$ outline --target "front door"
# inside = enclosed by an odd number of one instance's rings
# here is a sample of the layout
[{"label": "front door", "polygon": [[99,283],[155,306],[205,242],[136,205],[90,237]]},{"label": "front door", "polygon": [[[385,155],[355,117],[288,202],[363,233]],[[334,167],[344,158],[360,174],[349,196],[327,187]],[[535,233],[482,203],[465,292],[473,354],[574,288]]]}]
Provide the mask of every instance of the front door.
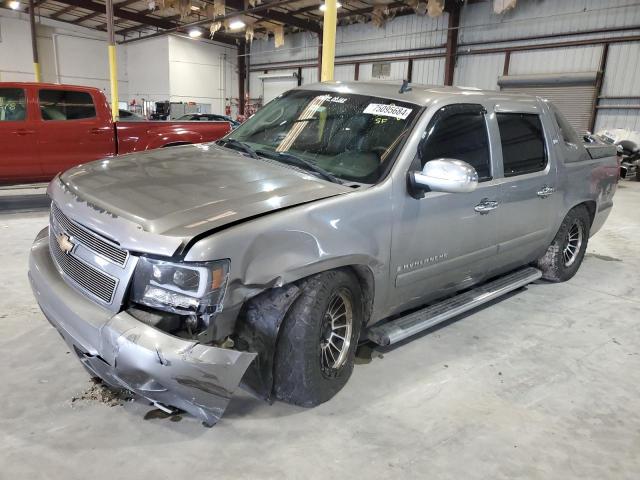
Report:
[{"label": "front door", "polygon": [[442,108],[434,115],[427,128],[413,167],[418,170],[429,160],[444,158],[463,160],[475,168],[479,177],[478,189],[470,193],[450,193],[428,192],[419,200],[408,194],[395,195],[391,264],[391,280],[396,289],[391,301],[391,311],[398,311],[404,306],[417,306],[444,295],[470,286],[484,279],[488,263],[496,256],[496,209],[499,205],[499,187],[493,178],[490,145],[484,106],[473,104],[452,104]]},{"label": "front door", "polygon": [[30,110],[25,90],[21,88],[0,88],[0,143],[1,147],[0,160],[0,183],[12,183],[42,180],[43,174],[39,165],[37,149],[37,126],[32,109]]},{"label": "front door", "polygon": [[38,96],[40,113],[42,120],[39,135],[39,149],[43,172],[50,177],[73,166],[109,156],[115,154],[115,135],[112,123],[109,118],[101,118],[96,110],[95,100],[89,92],[79,90],[47,88],[40,90]]}]

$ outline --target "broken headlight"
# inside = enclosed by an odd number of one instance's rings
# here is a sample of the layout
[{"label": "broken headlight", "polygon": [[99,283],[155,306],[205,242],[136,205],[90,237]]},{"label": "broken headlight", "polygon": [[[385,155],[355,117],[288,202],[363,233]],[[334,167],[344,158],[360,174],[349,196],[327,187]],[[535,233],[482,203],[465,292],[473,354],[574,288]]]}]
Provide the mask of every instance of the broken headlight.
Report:
[{"label": "broken headlight", "polygon": [[210,262],[194,262],[174,263],[166,261],[141,257],[137,264],[134,276],[131,301],[161,310],[184,315],[201,314],[211,315],[221,310],[229,269],[229,260],[221,260]]}]

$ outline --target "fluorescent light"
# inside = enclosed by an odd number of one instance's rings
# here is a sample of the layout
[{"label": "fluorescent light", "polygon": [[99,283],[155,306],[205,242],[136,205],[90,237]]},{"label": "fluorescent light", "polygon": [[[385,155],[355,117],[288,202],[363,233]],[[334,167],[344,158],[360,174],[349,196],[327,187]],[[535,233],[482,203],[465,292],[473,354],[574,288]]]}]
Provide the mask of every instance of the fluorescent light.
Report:
[{"label": "fluorescent light", "polygon": [[[320,5],[319,10],[321,11],[325,11],[326,9],[326,4],[324,3]],[[342,6],[342,4],[338,2],[336,2],[336,8],[341,8]]]},{"label": "fluorescent light", "polygon": [[20,7],[20,2],[16,0],[12,0],[14,1],[10,1],[8,5],[9,5],[10,8],[14,10],[18,10]]},{"label": "fluorescent light", "polygon": [[244,28],[247,25],[241,20],[235,20],[230,22],[229,27],[230,30],[236,30]]},{"label": "fluorescent light", "polygon": [[188,33],[189,37],[194,38],[200,37],[202,34],[202,30],[194,28],[188,31]]},{"label": "fluorescent light", "polygon": [[200,7],[198,6],[193,5],[190,7],[192,11],[200,11]]}]

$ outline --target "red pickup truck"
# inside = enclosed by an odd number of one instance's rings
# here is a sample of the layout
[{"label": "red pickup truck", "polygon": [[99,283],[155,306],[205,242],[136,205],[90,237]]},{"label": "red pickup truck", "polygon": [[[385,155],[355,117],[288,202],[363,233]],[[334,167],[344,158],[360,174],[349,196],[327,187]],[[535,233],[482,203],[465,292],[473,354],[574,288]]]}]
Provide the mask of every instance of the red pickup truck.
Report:
[{"label": "red pickup truck", "polygon": [[59,172],[79,164],[114,155],[164,147],[217,140],[227,134],[231,128],[229,122],[219,121],[206,122],[144,121],[113,122],[110,109],[105,96],[99,89],[78,86],[38,83],[12,83],[0,82],[0,184],[48,181]]}]

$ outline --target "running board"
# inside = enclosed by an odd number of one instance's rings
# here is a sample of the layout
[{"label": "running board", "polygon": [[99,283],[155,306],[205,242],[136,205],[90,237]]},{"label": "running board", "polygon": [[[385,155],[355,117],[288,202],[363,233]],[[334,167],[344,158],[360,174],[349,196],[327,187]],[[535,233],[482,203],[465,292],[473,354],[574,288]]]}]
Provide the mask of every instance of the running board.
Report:
[{"label": "running board", "polygon": [[384,346],[391,345],[414,335],[440,323],[497,298],[541,278],[542,272],[534,267],[526,267],[496,279],[465,292],[389,322],[372,327],[368,332],[368,338],[375,343]]}]

